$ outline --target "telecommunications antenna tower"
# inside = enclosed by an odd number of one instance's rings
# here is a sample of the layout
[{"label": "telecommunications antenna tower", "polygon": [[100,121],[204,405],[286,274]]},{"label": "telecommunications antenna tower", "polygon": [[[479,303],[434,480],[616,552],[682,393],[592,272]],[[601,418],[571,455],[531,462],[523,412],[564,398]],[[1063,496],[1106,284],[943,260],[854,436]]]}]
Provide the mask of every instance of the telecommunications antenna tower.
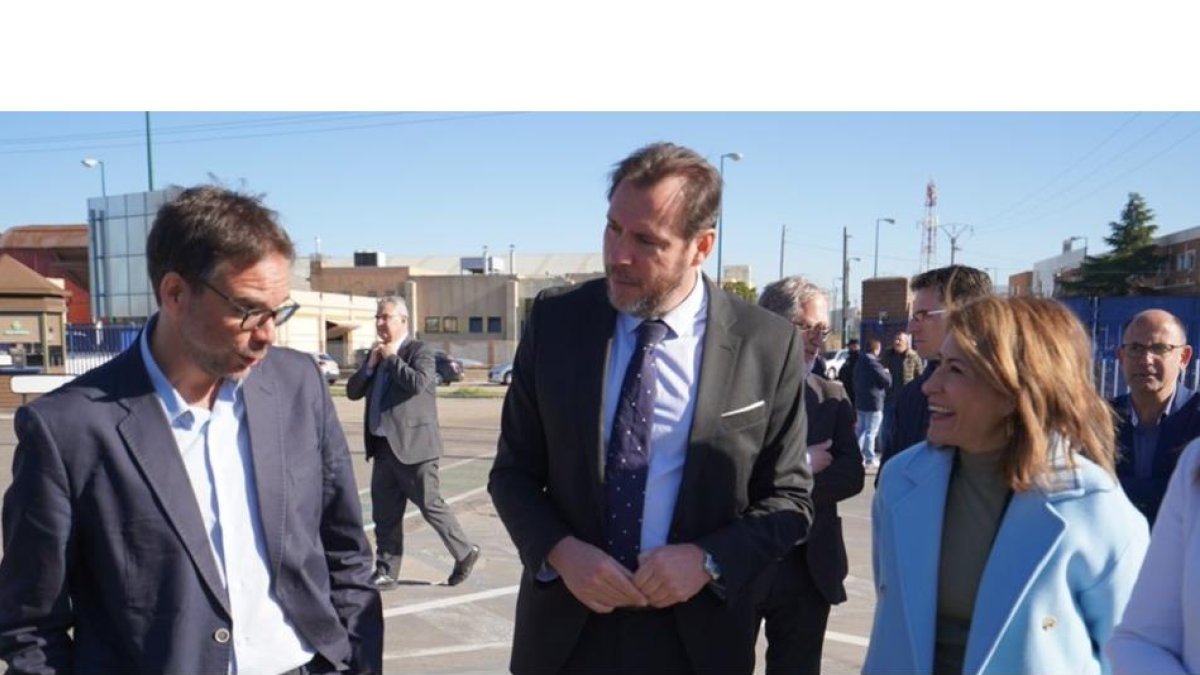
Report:
[{"label": "telecommunications antenna tower", "polygon": [[936,252],[937,234],[939,227],[936,210],[937,200],[937,191],[935,183],[932,178],[927,183],[925,205],[926,211],[924,219],[920,223],[922,240],[920,262],[920,271],[924,272],[934,268],[936,264]]}]

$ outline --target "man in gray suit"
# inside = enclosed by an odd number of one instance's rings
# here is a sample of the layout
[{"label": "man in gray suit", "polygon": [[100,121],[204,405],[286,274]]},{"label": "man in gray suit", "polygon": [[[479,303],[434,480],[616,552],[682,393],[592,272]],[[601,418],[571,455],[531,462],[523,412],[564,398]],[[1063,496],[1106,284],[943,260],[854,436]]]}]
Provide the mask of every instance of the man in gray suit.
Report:
[{"label": "man in gray suit", "polygon": [[403,518],[407,502],[411,500],[440,537],[456,562],[446,583],[451,586],[460,584],[467,579],[480,555],[480,547],[469,543],[460,525],[440,494],[438,468],[442,447],[437,414],[435,356],[427,344],[408,336],[408,308],[403,298],[389,296],[379,299],[375,321],[378,340],[359,369],[348,380],[346,389],[349,400],[357,400],[366,396],[364,440],[367,460],[374,460],[371,483],[371,492],[376,541],[376,571],[373,581],[380,590],[394,589],[403,551]]},{"label": "man in gray suit", "polygon": [[0,563],[0,656],[14,673],[381,673],[383,623],[379,593],[370,583],[371,557],[347,445],[327,387],[309,355],[270,345],[298,306],[288,298],[293,245],[270,211],[254,198],[210,185],[188,189],[159,210],[145,245],[149,275],[159,308],[133,345],[117,357],[17,412],[13,480],[3,502],[4,557]]}]

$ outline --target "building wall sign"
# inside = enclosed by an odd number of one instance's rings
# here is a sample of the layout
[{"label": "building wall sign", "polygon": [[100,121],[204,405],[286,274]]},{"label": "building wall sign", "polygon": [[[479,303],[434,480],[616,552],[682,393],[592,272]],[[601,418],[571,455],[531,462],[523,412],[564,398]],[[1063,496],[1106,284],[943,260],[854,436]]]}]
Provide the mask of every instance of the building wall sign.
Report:
[{"label": "building wall sign", "polygon": [[38,325],[36,318],[32,317],[6,317],[0,320],[0,324],[3,328],[1,332],[5,336],[28,336],[33,334]]}]

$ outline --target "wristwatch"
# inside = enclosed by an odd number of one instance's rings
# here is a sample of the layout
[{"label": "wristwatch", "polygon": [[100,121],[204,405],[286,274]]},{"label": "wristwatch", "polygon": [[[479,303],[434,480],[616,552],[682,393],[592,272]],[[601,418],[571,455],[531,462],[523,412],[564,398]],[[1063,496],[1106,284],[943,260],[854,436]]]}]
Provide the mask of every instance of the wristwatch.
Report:
[{"label": "wristwatch", "polygon": [[712,582],[718,582],[721,576],[721,571],[719,566],[712,554],[707,551],[704,551],[703,564],[703,569],[709,576]]}]

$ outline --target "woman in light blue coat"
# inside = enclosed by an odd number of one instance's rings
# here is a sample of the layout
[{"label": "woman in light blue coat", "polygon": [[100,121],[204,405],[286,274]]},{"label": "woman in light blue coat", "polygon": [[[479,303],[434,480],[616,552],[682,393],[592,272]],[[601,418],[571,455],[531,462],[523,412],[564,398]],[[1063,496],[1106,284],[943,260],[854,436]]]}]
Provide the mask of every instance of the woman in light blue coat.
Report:
[{"label": "woman in light blue coat", "polygon": [[926,441],[899,454],[885,466],[873,505],[873,561],[877,598],[875,619],[863,673],[1104,673],[1110,670],[1102,649],[1124,609],[1148,543],[1148,525],[1119,487],[1114,475],[1114,426],[1109,408],[1092,386],[1090,343],[1079,322],[1058,302],[1029,298],[983,298],[951,314],[939,366],[923,387],[932,413]]}]

